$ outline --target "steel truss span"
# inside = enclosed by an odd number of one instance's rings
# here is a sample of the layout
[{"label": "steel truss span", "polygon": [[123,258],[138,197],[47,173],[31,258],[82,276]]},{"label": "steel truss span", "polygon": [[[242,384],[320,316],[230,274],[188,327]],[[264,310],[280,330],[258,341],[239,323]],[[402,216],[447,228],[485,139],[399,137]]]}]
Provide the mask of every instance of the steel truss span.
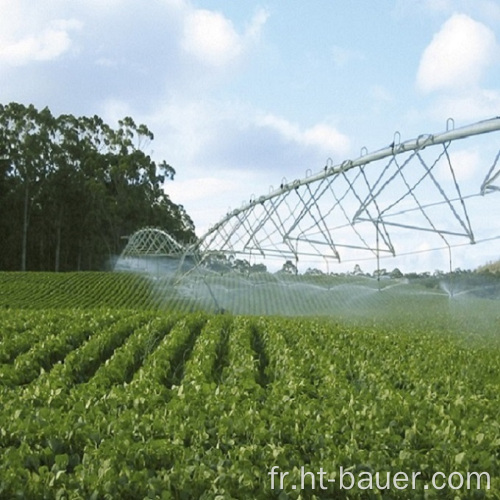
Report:
[{"label": "steel truss span", "polygon": [[409,249],[408,241],[418,233],[419,241],[426,241],[425,245],[450,249],[455,246],[476,243],[494,235],[484,232],[484,214],[481,210],[481,201],[500,190],[500,116],[455,129],[453,120],[448,120],[446,131],[438,134],[424,134],[402,143],[397,132],[391,145],[372,153],[364,150],[359,158],[336,165],[330,160],[320,172],[291,182],[283,181],[279,188],[245,203],[239,208],[230,212],[204,234],[196,246],[203,259],[215,254],[228,254],[252,257],[278,257],[282,259],[316,258],[328,262],[351,261],[366,256],[377,259],[386,255],[395,256],[402,252],[421,251],[420,245]]},{"label": "steel truss span", "polygon": [[172,236],[162,229],[150,227],[146,227],[139,230],[127,238],[128,242],[121,254],[121,258],[152,257],[182,257],[185,252],[185,248],[172,237]]}]

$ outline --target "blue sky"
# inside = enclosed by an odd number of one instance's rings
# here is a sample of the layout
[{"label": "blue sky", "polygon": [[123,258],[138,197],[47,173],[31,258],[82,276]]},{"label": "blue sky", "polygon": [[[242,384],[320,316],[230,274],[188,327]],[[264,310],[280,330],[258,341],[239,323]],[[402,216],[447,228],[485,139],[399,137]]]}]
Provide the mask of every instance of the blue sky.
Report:
[{"label": "blue sky", "polygon": [[144,3],[131,0],[45,0],[34,7],[30,0],[0,0],[0,90],[3,102],[15,101],[50,107],[54,113],[99,114],[111,123],[127,114],[149,126],[156,136],[151,146],[153,157],[169,162],[177,171],[176,180],[165,187],[173,200],[184,205],[201,233],[252,194],[258,196],[279,185],[283,177],[291,180],[321,169],[329,157],[336,163],[359,156],[362,146],[372,151],[389,145],[397,129],[404,141],[423,133],[445,131],[447,117],[454,117],[456,127],[500,114],[500,2],[493,0],[334,0],[289,1],[153,0]]}]

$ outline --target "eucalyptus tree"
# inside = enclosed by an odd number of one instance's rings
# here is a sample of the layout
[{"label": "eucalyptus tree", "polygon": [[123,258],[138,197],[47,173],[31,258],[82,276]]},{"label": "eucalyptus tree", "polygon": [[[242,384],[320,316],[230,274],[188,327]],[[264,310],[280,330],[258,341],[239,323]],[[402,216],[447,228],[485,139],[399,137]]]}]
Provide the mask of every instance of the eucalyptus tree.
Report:
[{"label": "eucalyptus tree", "polygon": [[0,236],[11,243],[0,260],[0,267],[12,268],[12,255],[20,248],[22,270],[30,269],[94,269],[102,267],[103,262],[122,248],[123,237],[146,225],[159,226],[170,232],[181,242],[194,239],[194,225],[182,206],[174,204],[164,192],[164,182],[174,179],[175,169],[165,162],[156,163],[146,151],[155,136],[145,125],[138,125],[129,116],[120,121],[115,129],[97,115],[78,117],[68,114],[54,117],[48,108],[38,111],[34,106],[11,103],[0,108],[0,211],[3,215],[0,222]]},{"label": "eucalyptus tree", "polygon": [[40,113],[33,105],[26,106],[15,103],[11,103],[6,106],[0,106],[0,141],[2,145],[3,153],[9,164],[9,174],[14,176],[18,181],[23,194],[22,215],[21,270],[26,270],[28,229],[31,209],[41,188],[51,162],[51,150],[52,140],[55,128],[54,118],[48,108],[44,108]]}]

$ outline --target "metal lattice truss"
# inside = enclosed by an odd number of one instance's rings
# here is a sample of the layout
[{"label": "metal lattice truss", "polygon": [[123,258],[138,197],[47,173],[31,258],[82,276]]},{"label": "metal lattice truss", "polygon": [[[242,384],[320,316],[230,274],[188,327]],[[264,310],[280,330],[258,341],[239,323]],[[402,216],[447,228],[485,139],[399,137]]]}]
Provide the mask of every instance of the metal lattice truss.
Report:
[{"label": "metal lattice truss", "polygon": [[122,258],[133,257],[155,256],[182,257],[186,251],[185,247],[177,242],[173,237],[163,230],[156,228],[144,228],[137,231],[129,238],[128,242],[121,255]]},{"label": "metal lattice truss", "polygon": [[[398,133],[393,144],[376,152],[363,154],[357,160],[348,160],[336,166],[330,162],[320,173],[290,183],[284,182],[280,188],[247,203],[229,213],[200,239],[198,247],[202,256],[218,253],[270,256],[298,260],[299,256],[309,256],[329,260],[339,261],[360,252],[367,252],[377,258],[381,254],[396,255],[398,250],[397,239],[406,230],[406,247],[416,233],[431,235],[447,248],[459,244],[476,242],[468,204],[470,200],[499,190],[500,169],[498,144],[494,147],[495,132],[500,131],[499,117],[435,135],[422,135],[412,141],[400,142]],[[473,149],[459,149],[466,143],[461,139],[484,137],[488,133],[485,147],[473,144]],[[483,182],[477,184],[478,174]]]}]

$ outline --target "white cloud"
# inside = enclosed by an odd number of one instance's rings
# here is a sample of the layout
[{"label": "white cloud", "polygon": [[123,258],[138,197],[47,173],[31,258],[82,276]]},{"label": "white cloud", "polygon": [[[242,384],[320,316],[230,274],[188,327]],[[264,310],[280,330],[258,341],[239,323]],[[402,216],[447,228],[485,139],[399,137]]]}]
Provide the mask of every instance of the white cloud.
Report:
[{"label": "white cloud", "polygon": [[277,117],[271,114],[266,114],[257,120],[256,125],[261,126],[268,127],[277,131],[286,141],[294,143],[301,146],[311,146],[317,148],[322,152],[328,156],[334,154],[342,156],[346,155],[350,148],[350,142],[348,137],[329,125],[322,123],[317,124],[309,128],[302,130],[296,125],[281,117]]},{"label": "white cloud", "polygon": [[166,191],[176,203],[182,203],[194,221],[200,234],[224,215],[230,207],[238,207],[253,194],[257,197],[269,192],[271,184],[277,188],[284,177],[290,180],[305,176],[307,168],[316,173],[323,167],[328,156],[344,160],[350,146],[349,138],[330,124],[321,122],[308,127],[302,127],[282,117],[260,111],[246,104],[211,100],[202,101],[184,100],[177,95],[166,101],[151,114],[139,116],[138,112],[125,108],[118,102],[108,102],[105,117],[109,120],[121,115],[126,111],[134,117],[137,123],[146,123],[160,140],[156,140],[151,144],[155,150],[153,155],[157,160],[166,159],[178,172],[174,182],[165,184]]},{"label": "white cloud", "polygon": [[195,179],[177,180],[175,182],[166,184],[166,192],[181,203],[189,203],[194,201],[205,200],[222,196],[237,190],[240,184],[234,178],[208,177],[200,177]]},{"label": "white cloud", "polygon": [[185,17],[181,45],[185,52],[201,62],[209,66],[222,67],[236,60],[244,51],[247,45],[259,39],[263,27],[268,17],[267,11],[261,9],[257,11],[246,30],[244,34],[239,34],[231,21],[219,12],[201,9],[194,9],[187,12]]},{"label": "white cloud", "polygon": [[84,25],[65,9],[60,0],[47,0],[42,8],[33,8],[32,4],[25,0],[0,0],[0,64],[12,66],[23,66],[34,61],[47,61],[56,59],[68,52],[73,45],[73,38],[74,32],[80,30]]},{"label": "white cloud", "polygon": [[238,57],[242,50],[242,44],[239,36],[235,30],[232,23],[221,14],[216,12],[205,10],[196,10],[188,14],[185,21],[182,44],[185,51],[201,61],[209,65],[218,66],[223,66]]},{"label": "white cloud", "polygon": [[202,173],[197,177],[185,178],[176,178],[174,182],[165,182],[165,191],[174,202],[183,205],[195,222],[197,232],[199,236],[209,229],[212,225],[221,219],[224,215],[248,200],[252,192],[257,188],[257,195],[263,194],[258,186],[266,185],[265,174],[248,171],[240,171],[236,170],[228,171],[210,169],[210,176]]},{"label": "white cloud", "polygon": [[321,123],[305,130],[302,135],[302,141],[309,146],[316,146],[331,154],[335,153],[336,154],[345,155],[349,151],[350,145],[350,141],[348,137],[330,126],[329,125]]},{"label": "white cloud", "polygon": [[485,71],[495,60],[498,49],[494,32],[485,25],[463,14],[454,14],[442,27],[425,50],[422,56],[418,70],[417,79],[417,86],[425,93],[443,89],[457,89],[470,87],[478,84]]},{"label": "white cloud", "polygon": [[[156,152],[173,163],[174,169],[181,165],[183,169],[191,167],[209,168],[217,164],[206,164],[208,159],[204,157],[204,151],[214,135],[216,138],[219,131],[217,124],[221,114],[216,114],[215,107],[209,102],[197,102],[193,100],[186,100],[176,95],[158,107],[152,114],[142,117],[141,120],[150,126],[155,135],[164,137],[163,149]],[[154,148],[163,146],[155,141]]]},{"label": "white cloud", "polygon": [[[272,177],[279,180],[282,175],[303,175],[306,169],[321,169],[328,157],[334,157],[340,160],[345,159],[350,149],[350,141],[347,136],[328,123],[320,122],[304,128],[282,117],[260,111],[244,103],[213,100],[200,101],[183,99],[176,95],[157,108],[154,113],[136,119],[147,123],[156,135],[168,138],[163,147],[168,158],[172,158],[173,166],[182,165],[182,169],[188,168],[198,176],[206,169],[245,169],[250,168],[255,172],[272,172]],[[111,102],[106,106],[105,110],[112,111],[120,108],[116,102]],[[105,115],[113,118],[117,114],[109,112]],[[292,174],[291,169],[297,170]]]},{"label": "white cloud", "polygon": [[269,13],[266,9],[259,8],[251,20],[248,27],[245,32],[245,36],[246,40],[251,41],[256,41],[259,39],[262,32],[262,29],[269,17]]},{"label": "white cloud", "polygon": [[55,59],[59,57],[70,49],[72,42],[70,34],[71,31],[81,28],[81,23],[73,19],[69,20],[57,20],[50,23],[50,27],[42,30],[35,34],[31,34],[19,36],[14,39],[10,38],[0,38],[0,61],[14,66],[21,66],[33,61],[47,61]]},{"label": "white cloud", "polygon": [[130,106],[126,102],[114,99],[110,99],[103,103],[102,109],[103,108],[102,114],[108,122],[117,124],[117,122],[127,116],[132,116],[133,112]]}]

